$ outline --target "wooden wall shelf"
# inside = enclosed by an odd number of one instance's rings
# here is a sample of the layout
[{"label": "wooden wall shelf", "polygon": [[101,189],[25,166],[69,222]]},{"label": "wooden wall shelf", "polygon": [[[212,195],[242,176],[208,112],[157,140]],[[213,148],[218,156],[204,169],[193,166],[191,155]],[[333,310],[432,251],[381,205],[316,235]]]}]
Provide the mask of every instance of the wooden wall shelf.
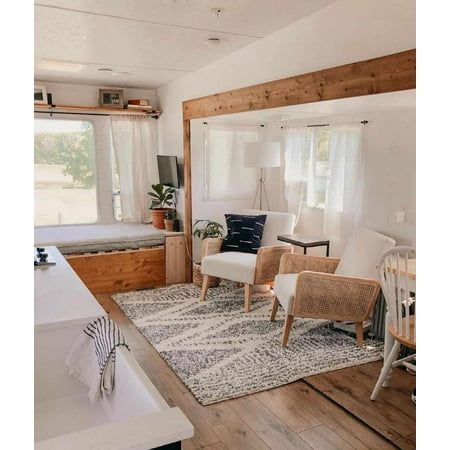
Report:
[{"label": "wooden wall shelf", "polygon": [[108,115],[121,115],[144,116],[148,116],[157,119],[161,115],[161,111],[142,111],[134,109],[105,108],[101,108],[97,106],[84,106],[62,105],[54,105],[56,106],[34,104],[34,112],[65,113],[72,114],[76,113],[81,114]]}]

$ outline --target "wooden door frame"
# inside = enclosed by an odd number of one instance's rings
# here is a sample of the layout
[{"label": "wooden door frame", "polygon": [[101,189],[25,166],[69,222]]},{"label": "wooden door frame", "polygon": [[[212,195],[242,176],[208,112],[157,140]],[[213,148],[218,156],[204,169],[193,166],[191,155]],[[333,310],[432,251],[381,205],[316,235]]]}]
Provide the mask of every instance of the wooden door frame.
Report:
[{"label": "wooden door frame", "polygon": [[416,88],[416,49],[330,68],[215,94],[183,102],[184,193],[184,229],[188,251],[186,259],[186,274],[189,282],[192,278],[192,264],[189,257],[192,253],[192,195],[191,172],[191,120],[201,118],[308,103],[393,92]]}]

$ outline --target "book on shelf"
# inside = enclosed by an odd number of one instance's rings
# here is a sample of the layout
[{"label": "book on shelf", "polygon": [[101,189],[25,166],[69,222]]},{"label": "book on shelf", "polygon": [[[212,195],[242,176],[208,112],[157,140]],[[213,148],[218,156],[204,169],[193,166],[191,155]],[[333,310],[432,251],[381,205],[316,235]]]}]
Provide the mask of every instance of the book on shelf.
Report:
[{"label": "book on shelf", "polygon": [[151,107],[150,103],[148,99],[130,99],[132,100],[128,100],[128,105],[135,105],[140,106]]}]

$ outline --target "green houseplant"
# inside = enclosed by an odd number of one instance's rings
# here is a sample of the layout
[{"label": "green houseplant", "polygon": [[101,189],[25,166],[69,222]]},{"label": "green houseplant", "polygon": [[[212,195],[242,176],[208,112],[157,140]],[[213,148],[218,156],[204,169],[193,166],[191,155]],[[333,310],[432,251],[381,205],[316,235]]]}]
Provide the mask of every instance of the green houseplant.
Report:
[{"label": "green houseplant", "polygon": [[151,198],[151,205],[150,207],[153,226],[158,229],[165,229],[164,222],[165,213],[169,210],[174,210],[172,208],[175,204],[175,188],[165,186],[161,184],[151,184],[152,191],[148,192]]},{"label": "green houseplant", "polygon": [[173,231],[174,229],[174,223],[177,217],[177,215],[176,210],[172,209],[171,209],[165,212],[164,220],[164,223],[166,231]]},{"label": "green houseplant", "polygon": [[[205,219],[198,219],[194,222],[193,231],[193,236],[202,240],[209,238],[218,238],[224,236],[224,228],[220,223],[212,221]],[[198,286],[201,286],[203,278],[201,271],[201,262],[193,262],[193,283]],[[209,287],[217,286],[220,282],[220,278],[215,277],[211,277]]]}]

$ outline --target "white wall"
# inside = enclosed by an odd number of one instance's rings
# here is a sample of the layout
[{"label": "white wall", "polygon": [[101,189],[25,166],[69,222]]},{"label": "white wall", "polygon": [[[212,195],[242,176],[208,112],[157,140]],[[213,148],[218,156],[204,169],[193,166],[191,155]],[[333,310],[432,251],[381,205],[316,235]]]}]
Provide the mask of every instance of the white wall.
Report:
[{"label": "white wall", "polygon": [[54,82],[48,82],[44,80],[39,80],[35,83],[43,84],[46,88],[48,93],[52,93],[52,97],[53,104],[60,105],[87,106],[94,106],[98,105],[100,88],[121,89],[124,91],[124,99],[125,103],[129,99],[142,98],[149,99],[151,104],[156,108],[159,107],[155,89],[145,89],[125,88],[121,87],[117,88],[110,86],[102,86],[78,84],[73,84]]},{"label": "white wall", "polygon": [[[163,114],[159,120],[159,135],[160,153],[182,156],[183,152],[182,139],[182,101],[231,89],[242,87],[348,63],[394,53],[415,48],[415,2],[411,0],[339,0],[325,8],[198,71],[182,77],[158,89],[157,93]],[[181,215],[184,207],[180,200],[179,205]]]}]

